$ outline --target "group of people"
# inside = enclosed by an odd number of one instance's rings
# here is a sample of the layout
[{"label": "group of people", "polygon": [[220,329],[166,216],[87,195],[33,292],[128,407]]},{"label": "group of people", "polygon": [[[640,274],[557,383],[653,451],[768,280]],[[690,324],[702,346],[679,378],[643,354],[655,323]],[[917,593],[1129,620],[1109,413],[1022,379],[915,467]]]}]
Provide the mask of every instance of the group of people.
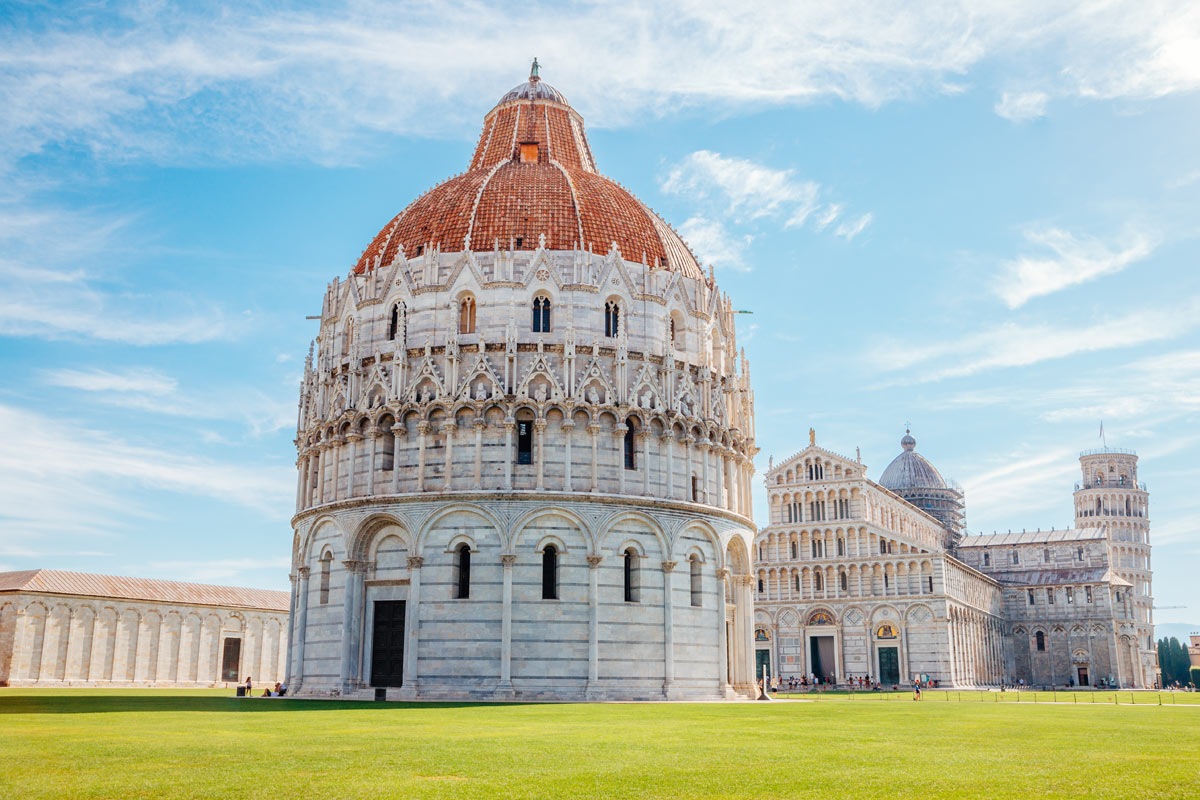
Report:
[{"label": "group of people", "polygon": [[[771,676],[764,688],[774,694],[782,690],[788,692],[807,691],[811,688],[820,690],[835,685],[834,676],[820,677],[810,673],[806,676],[789,676],[782,679],[778,676]],[[850,689],[881,691],[884,687],[868,674],[859,676],[847,675],[846,683]],[[926,676],[914,677],[911,685],[915,694],[914,699],[920,699],[920,689],[936,687],[937,682]],[[758,678],[757,685],[760,690],[764,690],[763,678]],[[892,685],[893,692],[898,689],[899,685]]]},{"label": "group of people", "polygon": [[[259,697],[282,697],[286,695],[287,691],[287,686],[277,681],[272,689],[270,686],[265,687],[263,692]],[[253,697],[253,685],[251,676],[247,676],[244,687],[246,697]]]}]

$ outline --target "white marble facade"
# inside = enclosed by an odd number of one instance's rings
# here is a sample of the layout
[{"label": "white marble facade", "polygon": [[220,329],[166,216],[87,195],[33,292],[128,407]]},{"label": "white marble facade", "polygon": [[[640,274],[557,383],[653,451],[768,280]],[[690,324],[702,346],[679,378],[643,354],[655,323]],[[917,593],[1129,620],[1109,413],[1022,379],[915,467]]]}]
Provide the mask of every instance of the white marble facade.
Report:
[{"label": "white marble facade", "polygon": [[[731,696],[751,689],[750,494],[754,430],[748,367],[735,348],[731,305],[710,280],[628,261],[620,254],[538,249],[520,251],[428,253],[332,282],[323,301],[321,329],[306,369],[300,405],[298,507],[294,521],[291,680],[301,694],[369,695],[381,687],[389,697],[643,698]],[[403,624],[393,621],[392,656],[403,662],[383,681],[375,674],[377,603],[405,601]],[[542,570],[548,544],[557,552],[556,596],[543,599]],[[468,596],[461,599],[457,576],[464,545],[470,554]],[[548,319],[532,316],[548,301]]]},{"label": "white marble facade", "polygon": [[[182,688],[232,685],[250,676],[258,686],[284,680],[287,634],[286,594],[250,590],[257,602],[264,595],[278,595],[281,603],[273,607],[225,606],[174,600],[155,595],[155,590],[170,582],[121,579],[123,586],[153,583],[144,600],[112,596],[74,595],[67,592],[21,589],[0,592],[0,686],[51,687],[131,687]],[[57,578],[66,575],[112,581],[106,577],[44,571]],[[221,587],[226,594],[242,591]]]},{"label": "white marble facade", "polygon": [[1003,599],[1000,583],[954,558],[946,550],[947,533],[943,523],[867,478],[864,464],[818,447],[815,443],[766,472],[771,520],[756,538],[756,669],[785,677],[813,676],[838,685],[863,676],[888,684],[905,683],[920,675],[950,686],[997,686],[1003,678]]}]

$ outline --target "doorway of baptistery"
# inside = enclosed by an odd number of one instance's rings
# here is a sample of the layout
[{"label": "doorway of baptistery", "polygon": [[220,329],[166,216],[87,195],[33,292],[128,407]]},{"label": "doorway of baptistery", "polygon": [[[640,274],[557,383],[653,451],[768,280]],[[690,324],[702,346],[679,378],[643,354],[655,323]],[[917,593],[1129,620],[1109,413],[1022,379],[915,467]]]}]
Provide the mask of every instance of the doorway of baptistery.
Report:
[{"label": "doorway of baptistery", "polygon": [[878,651],[879,667],[879,682],[885,685],[890,684],[895,685],[900,683],[900,676],[898,652],[897,647],[879,647]]},{"label": "doorway of baptistery", "polygon": [[374,687],[400,687],[403,683],[404,644],[406,600],[374,601],[373,611],[371,669],[370,685]]},{"label": "doorway of baptistery", "polygon": [[764,678],[764,668],[766,677],[769,681],[773,673],[771,667],[771,658],[770,649],[756,649],[755,674],[755,680]]},{"label": "doorway of baptistery", "polygon": [[1087,666],[1077,666],[1078,685],[1081,687],[1085,687],[1090,685],[1089,680],[1089,671]]}]

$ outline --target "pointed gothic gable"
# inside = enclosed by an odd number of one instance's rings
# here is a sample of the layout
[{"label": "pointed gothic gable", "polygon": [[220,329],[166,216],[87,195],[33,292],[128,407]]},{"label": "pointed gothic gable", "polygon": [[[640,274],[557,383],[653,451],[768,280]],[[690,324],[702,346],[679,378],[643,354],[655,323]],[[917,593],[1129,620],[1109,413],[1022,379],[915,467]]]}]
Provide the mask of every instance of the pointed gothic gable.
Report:
[{"label": "pointed gothic gable", "polygon": [[405,396],[408,402],[416,402],[419,396],[418,392],[430,387],[434,399],[444,396],[446,392],[444,381],[434,361],[429,345],[427,343],[423,358],[420,365],[411,375]]},{"label": "pointed gothic gable", "polygon": [[[578,398],[592,404],[609,403],[614,403],[617,395],[613,384],[608,375],[603,363],[599,357],[599,345],[593,345],[592,354],[588,361],[580,371],[574,394]],[[598,398],[594,401],[588,397],[588,388],[596,388]]]},{"label": "pointed gothic gable", "polygon": [[865,466],[845,456],[833,452],[811,443],[805,449],[794,454],[768,470],[766,474],[767,479],[772,479],[782,471],[786,472],[789,467],[793,467],[810,456],[817,456],[832,463],[843,467],[843,473],[847,470],[858,471],[857,477],[865,477]]},{"label": "pointed gothic gable", "polygon": [[[535,252],[529,264],[522,282],[528,288],[536,282],[551,283],[560,291],[565,285],[557,269],[551,259],[548,252],[544,247],[544,235],[540,238],[543,243]],[[547,273],[544,277],[538,273],[543,269]]]},{"label": "pointed gothic gable", "polygon": [[565,398],[565,393],[554,373],[554,366],[542,349],[541,343],[539,340],[539,349],[531,362],[518,386],[516,395],[526,397],[533,397],[536,392],[530,393],[530,387],[535,378],[541,376],[545,378],[550,387],[548,395],[551,400],[561,400]]},{"label": "pointed gothic gable", "polygon": [[643,361],[641,366],[632,383],[631,405],[636,405],[641,408],[646,408],[646,393],[651,394],[652,408],[659,409],[666,409],[666,404],[658,380],[654,366],[648,361]]},{"label": "pointed gothic gable", "polygon": [[468,249],[464,249],[451,267],[444,284],[453,290],[460,276],[465,272],[474,279],[474,286],[479,290],[487,281],[481,269],[473,252]]},{"label": "pointed gothic gable", "polygon": [[487,396],[493,398],[503,396],[504,392],[503,383],[497,375],[486,354],[486,348],[481,337],[471,365],[464,373],[466,377],[463,381],[458,393],[458,400],[476,399],[478,384],[481,380],[487,382]]}]

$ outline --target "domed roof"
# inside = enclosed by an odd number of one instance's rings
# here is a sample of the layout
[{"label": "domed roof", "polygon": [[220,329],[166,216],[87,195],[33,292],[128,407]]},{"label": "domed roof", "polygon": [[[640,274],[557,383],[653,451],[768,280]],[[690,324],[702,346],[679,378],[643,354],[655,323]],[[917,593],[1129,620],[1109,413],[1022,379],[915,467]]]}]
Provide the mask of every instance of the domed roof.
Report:
[{"label": "domed roof", "polygon": [[567,100],[557,89],[537,79],[532,79],[515,87],[503,96],[497,104],[501,104],[515,100],[547,100],[567,105]]},{"label": "domed roof", "polygon": [[906,429],[906,434],[901,440],[902,451],[885,469],[878,482],[881,486],[897,493],[914,489],[947,489],[947,485],[936,468],[923,457],[915,452],[916,439]]},{"label": "domed roof", "polygon": [[580,116],[558,91],[538,79],[535,66],[528,82],[513,89],[487,114],[469,169],[422,194],[383,228],[364,252],[354,269],[359,274],[391,261],[402,251],[410,259],[430,246],[444,252],[536,249],[544,235],[547,250],[589,249],[604,255],[614,243],[625,259],[680,272],[693,279],[704,280],[703,269],[677,232],[629,191],[597,172]]}]

